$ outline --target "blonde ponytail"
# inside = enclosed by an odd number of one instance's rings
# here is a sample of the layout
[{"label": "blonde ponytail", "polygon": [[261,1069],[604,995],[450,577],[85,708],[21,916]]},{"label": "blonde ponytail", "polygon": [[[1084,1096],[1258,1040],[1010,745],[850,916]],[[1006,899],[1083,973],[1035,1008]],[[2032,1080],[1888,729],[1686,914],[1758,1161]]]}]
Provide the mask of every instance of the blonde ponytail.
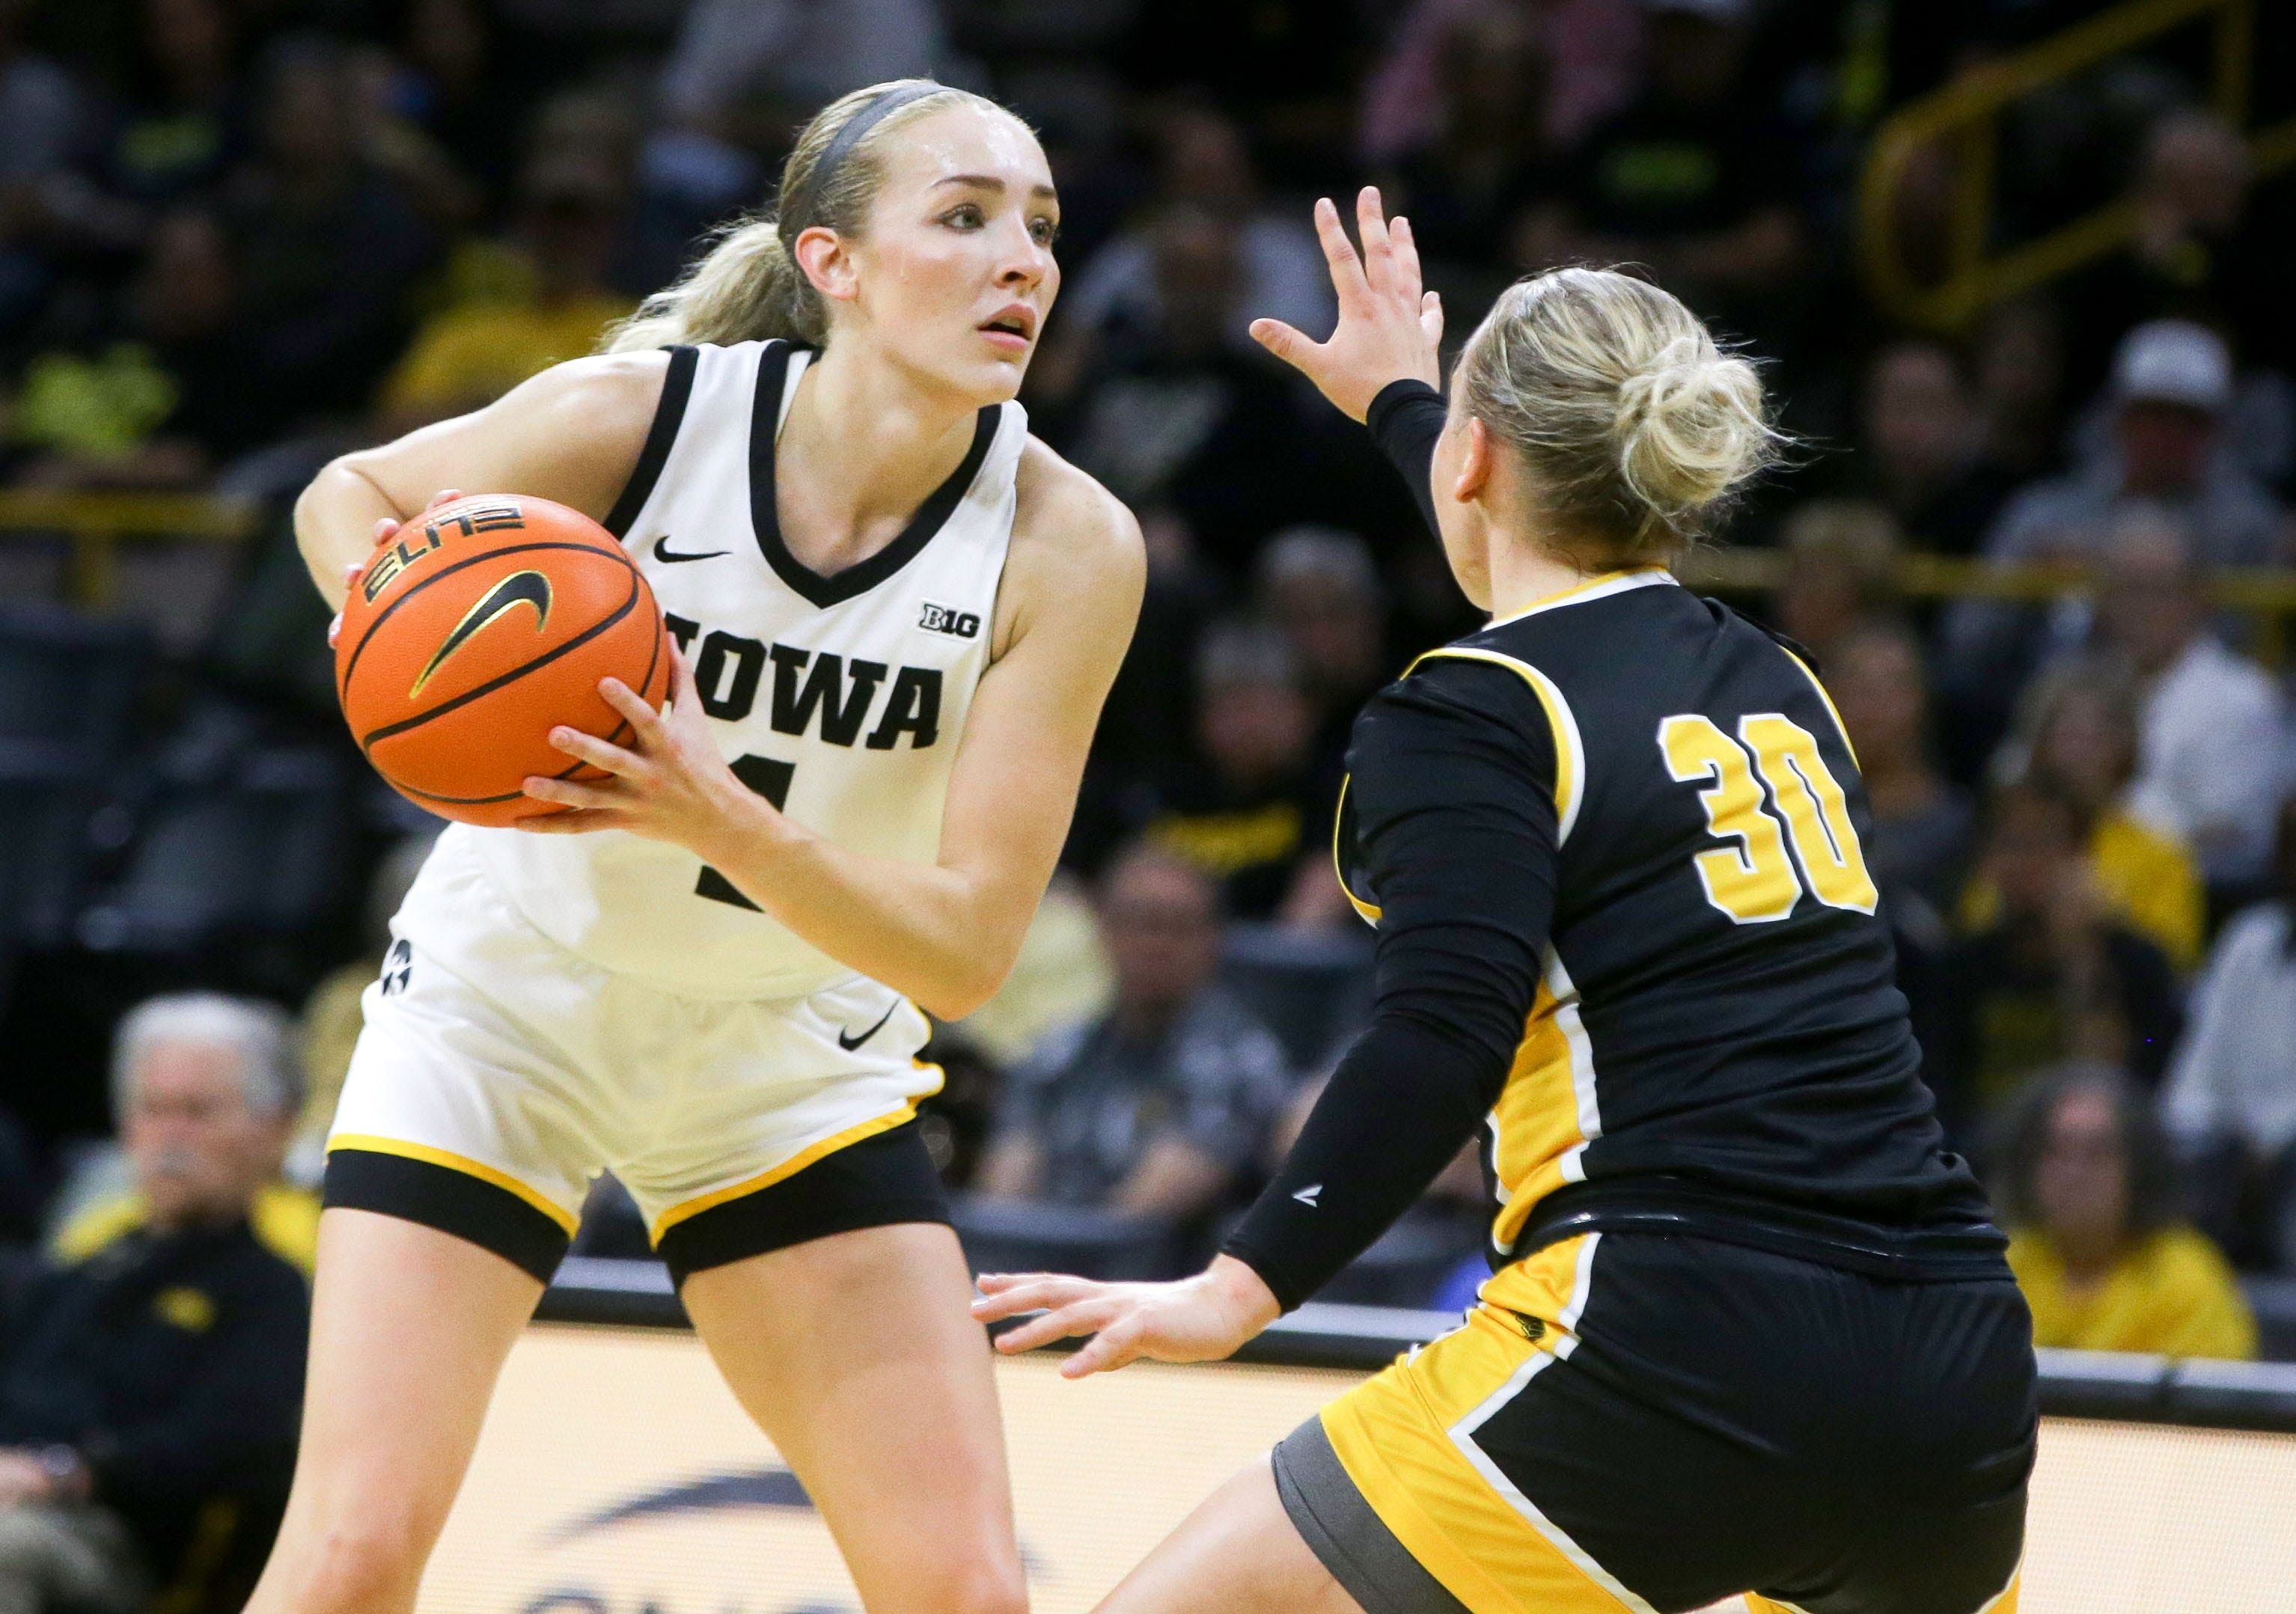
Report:
[{"label": "blonde ponytail", "polygon": [[1775,459],[1783,438],[1767,421],[1759,378],[1750,362],[1722,351],[1696,316],[1669,292],[1616,271],[1570,267],[1519,283],[1503,294],[1469,343],[1459,373],[1465,407],[1522,456],[1545,516],[1584,561],[1600,561],[1668,560],[1710,530],[1729,496]]},{"label": "blonde ponytail", "polygon": [[[677,282],[645,299],[636,311],[605,332],[599,351],[621,352],[685,343],[726,343],[781,337],[822,347],[829,335],[828,307],[793,258],[792,246],[801,231],[819,225],[847,234],[858,234],[884,176],[883,143],[890,132],[914,119],[963,102],[1012,115],[985,97],[922,79],[889,81],[850,93],[824,107],[801,131],[782,173],[774,212],[748,215],[726,226]],[[851,121],[873,113],[875,120],[839,148],[824,171],[823,160]]]}]

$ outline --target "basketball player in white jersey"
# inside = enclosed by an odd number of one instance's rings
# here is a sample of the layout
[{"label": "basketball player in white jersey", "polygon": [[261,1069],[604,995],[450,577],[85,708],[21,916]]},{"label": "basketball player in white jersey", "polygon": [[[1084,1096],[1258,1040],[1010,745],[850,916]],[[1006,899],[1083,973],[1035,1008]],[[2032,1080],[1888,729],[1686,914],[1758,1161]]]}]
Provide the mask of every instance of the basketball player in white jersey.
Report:
[{"label": "basketball player in white jersey", "polygon": [[332,601],[375,539],[450,487],[551,497],[600,519],[646,574],[683,656],[666,715],[605,681],[633,731],[619,746],[561,729],[554,741],[613,775],[593,786],[531,779],[529,793],[567,810],[512,831],[450,826],[399,914],[332,1135],[301,1453],[284,1528],[251,1608],[263,1614],[406,1611],[469,1460],[498,1370],[573,1231],[590,1177],[611,1167],[637,1200],[712,1356],[824,1515],[870,1610],[1003,1614],[1026,1607],[988,1349],[913,1107],[939,1079],[914,1059],[932,1014],[964,1016],[1001,983],[1056,861],[1093,729],[1136,619],[1144,567],[1136,523],[1105,491],[1029,437],[1015,392],[1057,288],[1056,201],[1045,157],[1027,127],[989,101],[918,80],[849,94],[807,127],[783,174],[777,219],[744,223],[615,334],[607,354],[556,366],[481,412],[334,462],[299,501],[297,529],[315,577]]}]

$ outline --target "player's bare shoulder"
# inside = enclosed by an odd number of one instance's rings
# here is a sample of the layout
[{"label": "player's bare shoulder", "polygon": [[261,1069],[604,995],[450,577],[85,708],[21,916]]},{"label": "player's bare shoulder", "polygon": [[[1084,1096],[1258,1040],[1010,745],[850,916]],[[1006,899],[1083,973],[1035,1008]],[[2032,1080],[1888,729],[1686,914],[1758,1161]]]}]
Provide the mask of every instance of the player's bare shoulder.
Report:
[{"label": "player's bare shoulder", "polygon": [[1145,577],[1145,553],[1139,526],[1131,511],[1090,475],[1071,464],[1033,435],[1024,444],[1015,479],[1016,507],[992,653],[1000,658],[1039,611],[1054,604],[1091,623],[1095,630],[1129,636],[1136,619]]}]

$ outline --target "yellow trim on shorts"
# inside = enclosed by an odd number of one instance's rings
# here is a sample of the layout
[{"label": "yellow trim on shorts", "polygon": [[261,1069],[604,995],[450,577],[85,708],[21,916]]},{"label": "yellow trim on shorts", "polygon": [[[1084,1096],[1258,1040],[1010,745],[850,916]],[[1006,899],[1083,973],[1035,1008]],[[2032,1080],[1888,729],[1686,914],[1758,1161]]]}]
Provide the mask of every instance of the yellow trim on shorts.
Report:
[{"label": "yellow trim on shorts", "polygon": [[[1336,1455],[1368,1504],[1413,1557],[1474,1614],[1619,1614],[1649,1608],[1628,1591],[1623,1598],[1576,1560],[1567,1538],[1549,1535],[1498,1490],[1469,1455],[1459,1428],[1496,1398],[1519,1393],[1538,1372],[1557,1371],[1577,1341],[1569,1325],[1584,1302],[1582,1262],[1588,1234],[1545,1248],[1494,1277],[1464,1324],[1347,1393],[1324,1410],[1321,1421]],[[1527,1339],[1517,1313],[1545,1323],[1539,1340]]]},{"label": "yellow trim on shorts", "polygon": [[[872,1118],[819,1141],[763,1173],[680,1203],[663,1212],[651,1229],[651,1241],[657,1245],[670,1228],[704,1211],[776,1185],[841,1149],[890,1130],[914,1118],[916,1113],[914,1100],[896,1110]],[[918,1068],[939,1071],[939,1067],[913,1061]]]},{"label": "yellow trim on shorts", "polygon": [[526,1184],[492,1167],[451,1151],[419,1143],[373,1135],[340,1134],[330,1137],[326,1145],[328,1152],[344,1149],[390,1154],[456,1171],[508,1192],[545,1214],[571,1237],[578,1229],[578,1219]]}]

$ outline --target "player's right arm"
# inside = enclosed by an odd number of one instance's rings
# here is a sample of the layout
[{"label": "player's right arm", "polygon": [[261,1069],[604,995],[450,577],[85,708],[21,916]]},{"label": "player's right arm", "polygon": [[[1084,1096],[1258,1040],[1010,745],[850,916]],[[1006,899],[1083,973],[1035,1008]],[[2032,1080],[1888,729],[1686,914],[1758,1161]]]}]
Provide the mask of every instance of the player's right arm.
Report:
[{"label": "player's right arm", "polygon": [[387,444],[342,455],[324,468],[299,496],[293,513],[299,546],[317,587],[332,607],[340,610],[348,591],[347,574],[372,553],[379,523],[397,524],[423,510],[443,488],[524,494],[555,501],[603,521],[634,471],[660,400],[668,368],[668,355],[657,351],[605,355],[570,361],[541,373],[481,410],[419,429]]}]

